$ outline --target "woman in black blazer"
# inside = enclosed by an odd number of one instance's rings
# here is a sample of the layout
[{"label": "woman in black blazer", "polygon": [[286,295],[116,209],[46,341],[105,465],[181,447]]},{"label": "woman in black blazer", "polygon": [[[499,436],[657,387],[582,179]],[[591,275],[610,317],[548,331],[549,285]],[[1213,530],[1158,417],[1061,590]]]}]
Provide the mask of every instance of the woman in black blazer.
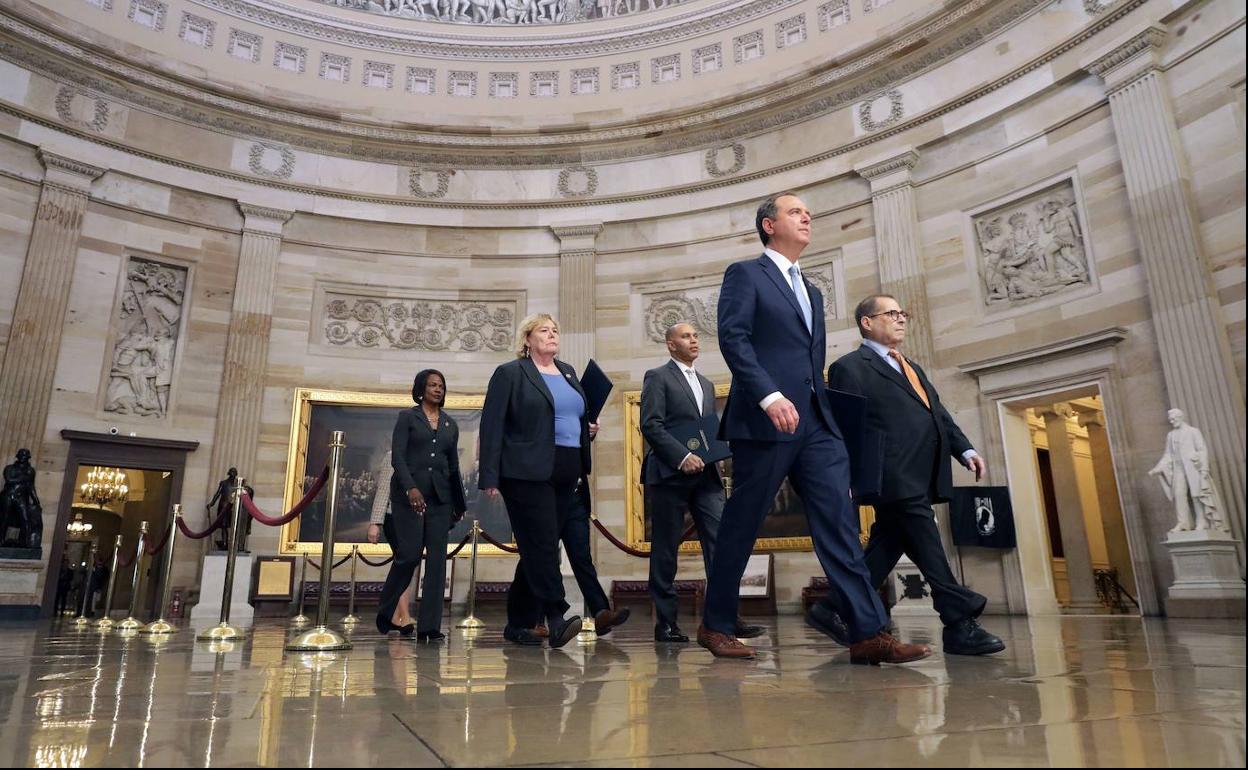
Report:
[{"label": "woman in black blazer", "polygon": [[438,641],[446,637],[440,630],[442,613],[448,531],[461,519],[467,508],[459,466],[458,447],[459,430],[457,423],[442,410],[446,394],[446,380],[439,371],[429,369],[417,373],[411,394],[417,405],[398,414],[392,441],[391,515],[386,533],[394,553],[394,559],[382,590],[376,623],[380,632],[398,631],[410,635],[411,628],[396,624],[399,597],[410,584],[424,552],[428,554],[417,621],[417,636],[420,641]]},{"label": "woman in black blazer", "polygon": [[598,634],[604,634],[627,619],[628,611],[613,612],[597,578],[589,546],[589,491],[587,479],[591,466],[590,444],[599,427],[587,419],[585,395],[573,367],[555,358],[559,345],[558,324],[549,314],[537,314],[524,319],[517,333],[516,360],[499,366],[490,380],[481,419],[479,487],[492,497],[502,494],[521,555],[508,596],[508,622],[503,636],[521,645],[540,645],[540,639],[529,630],[543,621],[547,624],[551,647],[563,646],[580,631],[581,617],[563,618],[569,607],[565,599],[557,545],[562,540],[582,592],[595,617]]}]

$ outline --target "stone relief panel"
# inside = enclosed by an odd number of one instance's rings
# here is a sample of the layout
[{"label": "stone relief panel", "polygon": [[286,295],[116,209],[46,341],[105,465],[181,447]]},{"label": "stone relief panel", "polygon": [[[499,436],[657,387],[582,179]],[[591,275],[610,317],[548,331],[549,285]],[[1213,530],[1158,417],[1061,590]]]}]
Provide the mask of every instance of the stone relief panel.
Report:
[{"label": "stone relief panel", "polygon": [[872,132],[891,126],[900,121],[904,116],[903,94],[898,90],[893,89],[860,103],[857,110],[858,114],[859,124],[862,130]]},{"label": "stone relief panel", "polygon": [[820,32],[826,32],[831,29],[850,22],[850,12],[848,0],[830,0],[817,8]]},{"label": "stone relief panel", "polygon": [[132,256],[126,266],[125,280],[116,317],[117,335],[110,355],[103,409],[107,413],[159,419],[169,414],[175,360],[182,329],[188,274],[187,268]]},{"label": "stone relief panel", "polygon": [[261,49],[263,40],[261,36],[249,32],[231,28],[227,48],[228,55],[256,63],[260,62]]},{"label": "stone relief panel", "polygon": [[319,317],[314,325],[314,334],[319,328],[319,344],[343,350],[383,350],[507,355],[511,349],[516,321],[523,310],[523,293],[502,291],[451,293],[440,296],[382,296],[375,287],[322,286],[318,303]]},{"label": "stone relief panel", "polygon": [[167,4],[156,0],[131,0],[127,15],[128,19],[132,22],[159,31],[163,31],[168,9]]},{"label": "stone relief panel", "polygon": [[413,168],[409,170],[409,190],[414,197],[430,199],[441,199],[447,196],[453,171],[449,169],[435,169]]},{"label": "stone relief panel", "polygon": [[598,185],[598,175],[595,169],[582,166],[565,168],[561,170],[557,181],[557,190],[562,197],[572,197],[591,196],[596,193]]},{"label": "stone relief panel", "polygon": [[708,149],[704,157],[704,164],[707,171],[712,177],[730,176],[739,172],[746,166],[746,149],[744,145],[738,142],[733,143]]},{"label": "stone relief panel", "polygon": [[551,24],[610,18],[678,5],[684,0],[317,0],[325,4],[396,17],[466,24],[527,25]]},{"label": "stone relief panel", "polygon": [[[722,274],[681,282],[667,282],[634,286],[641,294],[642,323],[641,336],[654,343],[664,343],[667,328],[680,322],[692,323],[704,338],[717,338],[717,310]],[[841,274],[839,250],[830,257],[816,258],[808,264],[804,257],[803,276],[820,291],[824,298],[824,316],[829,320],[842,317],[843,300],[840,295]]]},{"label": "stone relief panel", "polygon": [[95,132],[104,132],[108,125],[110,114],[110,104],[104,100],[90,95],[67,86],[62,86],[58,91],[55,101],[55,107],[58,117],[67,124],[79,126]]},{"label": "stone relief panel", "polygon": [[293,150],[287,147],[260,142],[255,142],[250,146],[248,161],[249,168],[255,175],[281,179],[287,179],[291,177],[295,168],[296,156]]},{"label": "stone relief panel", "polygon": [[1093,280],[1085,224],[1080,210],[1073,178],[1067,178],[1057,183],[986,211],[971,216],[975,250],[984,303],[990,309],[1007,308],[1072,288],[1091,285]]}]

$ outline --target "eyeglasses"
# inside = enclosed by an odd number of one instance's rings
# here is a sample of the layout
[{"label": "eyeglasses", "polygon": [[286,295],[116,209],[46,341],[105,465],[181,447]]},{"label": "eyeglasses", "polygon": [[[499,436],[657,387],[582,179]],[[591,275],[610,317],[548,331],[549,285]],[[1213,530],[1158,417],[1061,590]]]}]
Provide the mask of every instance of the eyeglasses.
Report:
[{"label": "eyeglasses", "polygon": [[868,317],[873,318],[881,316],[888,316],[892,322],[896,322],[900,320],[908,320],[911,318],[911,314],[904,310],[889,310],[883,312],[870,315]]}]

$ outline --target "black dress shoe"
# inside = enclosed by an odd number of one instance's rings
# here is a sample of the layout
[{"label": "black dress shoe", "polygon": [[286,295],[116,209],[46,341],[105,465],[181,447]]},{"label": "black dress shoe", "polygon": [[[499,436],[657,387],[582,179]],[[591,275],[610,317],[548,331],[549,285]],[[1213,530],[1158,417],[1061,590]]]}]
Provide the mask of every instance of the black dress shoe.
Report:
[{"label": "black dress shoe", "polygon": [[943,631],[943,649],[947,654],[968,655],[987,655],[1003,651],[1006,645],[1001,639],[982,628],[974,618],[969,618],[946,627]]},{"label": "black dress shoe", "polygon": [[421,631],[417,633],[417,641],[422,642],[435,643],[443,641],[446,637],[446,635],[439,631]]},{"label": "black dress shoe", "polygon": [[754,638],[762,635],[767,631],[764,626],[752,624],[747,624],[738,619],[735,628],[735,636],[738,638]]},{"label": "black dress shoe", "polygon": [[553,621],[548,623],[549,632],[548,643],[552,649],[560,648],[566,645],[580,633],[582,626],[582,620],[580,616],[574,616],[560,621]]},{"label": "black dress shoe", "polygon": [[380,634],[387,634],[393,631],[397,631],[404,636],[410,636],[415,630],[415,625],[410,623],[403,626],[396,625],[388,618],[378,616],[376,619],[376,626]]},{"label": "black dress shoe", "polygon": [[531,630],[524,628],[518,628],[508,625],[504,627],[503,634],[504,638],[509,641],[522,646],[540,646],[542,643],[542,639],[535,635]]},{"label": "black dress shoe", "polygon": [[850,633],[847,625],[837,612],[821,602],[816,602],[806,614],[806,623],[817,630],[831,638],[839,644],[847,647],[851,645]]},{"label": "black dress shoe", "polygon": [[690,639],[687,635],[683,634],[677,626],[673,625],[656,625],[654,633],[654,638],[656,642],[667,643],[689,643]]}]

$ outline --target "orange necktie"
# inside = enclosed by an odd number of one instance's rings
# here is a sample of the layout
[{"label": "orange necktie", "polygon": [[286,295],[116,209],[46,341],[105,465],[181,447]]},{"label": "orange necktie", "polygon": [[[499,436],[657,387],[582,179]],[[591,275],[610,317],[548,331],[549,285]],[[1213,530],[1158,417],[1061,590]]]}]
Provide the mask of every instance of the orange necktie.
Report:
[{"label": "orange necktie", "polygon": [[903,356],[897,350],[890,350],[889,355],[899,363],[905,376],[912,388],[927,408],[931,409],[929,398],[924,388],[915,371]]}]

